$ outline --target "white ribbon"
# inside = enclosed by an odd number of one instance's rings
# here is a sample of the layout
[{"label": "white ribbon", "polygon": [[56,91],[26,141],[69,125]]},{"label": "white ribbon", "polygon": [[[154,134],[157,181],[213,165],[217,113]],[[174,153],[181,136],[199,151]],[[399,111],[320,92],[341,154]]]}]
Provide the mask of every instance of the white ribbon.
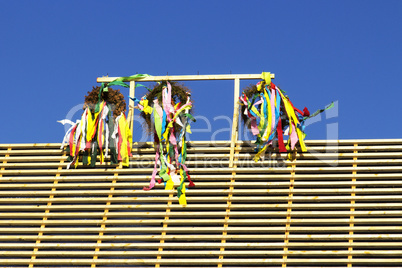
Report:
[{"label": "white ribbon", "polygon": [[106,106],[105,106],[102,112],[102,116],[101,120],[105,121],[104,122],[105,130],[105,136],[104,134],[105,140],[105,157],[109,156],[108,155],[109,139],[108,140],[109,134],[109,128],[107,122],[106,124],[106,119],[107,115],[109,112],[109,108]]},{"label": "white ribbon", "polygon": [[72,126],[66,131],[68,132],[66,132],[61,145],[60,149],[62,149],[64,148],[64,144],[69,142],[69,135],[74,127],[76,127],[74,126],[80,122],[80,120],[77,120],[76,123],[73,123],[71,120],[67,119],[63,119],[65,120],[56,121],[58,122],[63,124],[63,125],[67,123],[67,124],[71,124]]}]

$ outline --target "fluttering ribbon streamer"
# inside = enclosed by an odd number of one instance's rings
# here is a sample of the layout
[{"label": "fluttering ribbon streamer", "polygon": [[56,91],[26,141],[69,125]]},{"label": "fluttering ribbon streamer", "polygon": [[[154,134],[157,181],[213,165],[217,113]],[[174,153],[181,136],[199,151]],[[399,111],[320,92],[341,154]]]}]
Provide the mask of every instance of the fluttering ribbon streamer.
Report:
[{"label": "fluttering ribbon streamer", "polygon": [[[302,111],[296,108],[285,94],[285,92],[275,85],[271,80],[271,76],[269,72],[263,72],[261,75],[262,80],[256,84],[256,90],[245,92],[239,97],[242,107],[242,111],[245,116],[249,120],[249,124],[252,134],[256,136],[257,152],[253,160],[257,162],[262,156],[269,146],[277,146],[280,152],[296,151],[298,145],[303,153],[307,151],[304,141],[305,136],[304,129],[304,123],[307,119],[317,115],[327,109],[331,108],[333,104],[324,109],[319,110],[311,116],[306,106]],[[287,143],[284,143],[283,135],[289,135]]]},{"label": "fluttering ribbon streamer", "polygon": [[[77,167],[80,154],[82,151],[82,161],[83,165],[95,166],[98,153],[101,165],[110,153],[110,161],[112,165],[121,162],[123,166],[129,166],[129,156],[132,156],[132,133],[130,129],[125,115],[123,112],[114,119],[112,115],[112,108],[110,104],[104,101],[101,97],[103,92],[108,90],[108,86],[115,85],[130,87],[123,82],[121,77],[105,85],[103,82],[99,91],[98,101],[93,112],[88,108],[85,109],[80,119],[74,123],[67,119],[57,121],[63,124],[70,124],[71,126],[65,134],[61,147],[62,150],[67,143],[66,150],[69,156],[68,159],[70,162],[67,166],[67,170],[72,166]],[[136,75],[140,77],[145,75]]]},{"label": "fluttering ribbon streamer", "polygon": [[187,94],[187,99],[185,103],[174,103],[174,98],[172,98],[172,86],[167,80],[162,88],[162,97],[160,101],[158,99],[148,100],[146,96],[142,97],[137,106],[140,111],[153,118],[154,133],[155,159],[154,168],[149,186],[144,188],[144,190],[151,190],[155,185],[157,172],[160,178],[158,181],[160,183],[165,182],[165,190],[172,190],[177,186],[177,194],[180,204],[184,206],[187,204],[185,192],[186,191],[185,182],[189,182],[188,187],[195,187],[190,177],[189,171],[185,163],[187,155],[186,133],[191,133],[190,125],[190,121],[195,121],[194,117],[189,113],[192,107],[192,103],[190,99],[190,94]]}]

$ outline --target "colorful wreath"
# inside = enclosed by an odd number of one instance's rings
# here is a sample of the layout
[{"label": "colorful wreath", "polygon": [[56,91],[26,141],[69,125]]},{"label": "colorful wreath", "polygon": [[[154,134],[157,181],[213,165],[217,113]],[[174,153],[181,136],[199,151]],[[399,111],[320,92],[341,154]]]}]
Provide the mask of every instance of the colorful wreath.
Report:
[{"label": "colorful wreath", "polygon": [[[296,152],[296,146],[298,145],[303,153],[307,151],[304,141],[305,135],[304,131],[305,127],[304,124],[305,120],[317,115],[321,112],[332,107],[333,103],[325,108],[317,111],[311,116],[306,106],[302,111],[296,108],[285,94],[285,92],[275,85],[271,80],[270,73],[262,72],[262,80],[255,85],[247,87],[240,98],[241,108],[241,115],[243,123],[251,130],[252,134],[256,136],[257,152],[253,160],[257,162],[269,146],[278,147],[279,152]],[[285,146],[283,135],[290,135]]]},{"label": "colorful wreath", "polygon": [[165,182],[165,189],[171,190],[177,185],[177,194],[180,205],[186,205],[185,189],[185,181],[189,182],[188,186],[193,188],[194,184],[191,180],[188,169],[185,164],[187,154],[186,133],[191,133],[189,121],[196,121],[191,114],[192,104],[190,100],[190,90],[184,86],[175,82],[163,81],[147,93],[139,102],[137,108],[141,111],[141,115],[144,119],[149,132],[153,132],[155,148],[156,149],[154,169],[149,187],[144,187],[144,190],[151,190],[155,185],[155,180],[158,169],[158,163],[160,166],[158,183]]},{"label": "colorful wreath", "polygon": [[69,155],[69,159],[68,169],[72,164],[77,168],[80,156],[80,152],[82,152],[82,163],[94,167],[97,159],[97,155],[99,154],[101,165],[110,152],[110,160],[112,164],[116,164],[121,161],[124,167],[129,165],[129,156],[131,156],[132,136],[125,114],[126,108],[124,97],[119,90],[114,90],[106,86],[102,83],[103,85],[95,87],[85,96],[84,111],[80,119],[75,124],[69,120],[65,119],[59,122],[72,125],[65,135],[62,144],[61,148],[64,148],[64,144],[67,144],[66,150]]}]

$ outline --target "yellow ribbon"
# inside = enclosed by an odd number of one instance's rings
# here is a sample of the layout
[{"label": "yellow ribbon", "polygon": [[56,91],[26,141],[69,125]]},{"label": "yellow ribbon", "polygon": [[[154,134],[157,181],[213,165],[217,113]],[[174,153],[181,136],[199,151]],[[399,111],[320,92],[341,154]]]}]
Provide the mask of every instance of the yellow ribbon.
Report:
[{"label": "yellow ribbon", "polygon": [[255,162],[258,162],[261,156],[266,150],[268,148],[269,144],[267,144],[261,149],[260,150],[260,151],[256,153],[256,154],[253,159]]},{"label": "yellow ribbon", "polygon": [[99,112],[94,113],[94,115],[93,116],[89,109],[88,111],[87,122],[87,135],[86,139],[89,143],[91,141],[93,137],[96,130],[96,123],[99,113]]},{"label": "yellow ribbon", "polygon": [[[282,98],[285,108],[287,114],[289,119],[289,138],[293,132],[294,131],[296,131],[297,135],[299,139],[300,146],[302,151],[306,153],[307,149],[305,145],[304,140],[305,135],[303,133],[300,129],[296,127],[299,123],[299,121],[292,106],[286,97],[279,91],[280,94]],[[296,129],[294,130],[291,122],[293,121]],[[288,146],[287,149],[289,150]]]},{"label": "yellow ribbon", "polygon": [[143,99],[138,103],[143,106],[143,110],[145,114],[152,114],[153,108],[147,104],[149,103],[148,99]]},{"label": "yellow ribbon", "polygon": [[[179,204],[183,206],[186,206],[187,204],[185,192],[185,187],[183,184],[183,187],[181,189],[181,194],[179,198]],[[181,168],[180,173],[181,180],[180,184],[182,184],[184,180],[183,171]]]},{"label": "yellow ribbon", "polygon": [[264,80],[266,85],[270,85],[271,83],[271,76],[270,72],[262,72],[261,77],[262,80]]},{"label": "yellow ribbon", "polygon": [[119,120],[118,124],[122,138],[120,152],[121,158],[122,156],[122,165],[128,167],[129,165],[129,154],[131,153],[132,145],[132,136],[131,131],[124,115],[122,115]]},{"label": "yellow ribbon", "polygon": [[190,125],[187,125],[186,128],[186,132],[192,134],[192,133]]},{"label": "yellow ribbon", "polygon": [[171,178],[167,181],[166,182],[165,190],[173,190],[174,184],[173,180]]}]

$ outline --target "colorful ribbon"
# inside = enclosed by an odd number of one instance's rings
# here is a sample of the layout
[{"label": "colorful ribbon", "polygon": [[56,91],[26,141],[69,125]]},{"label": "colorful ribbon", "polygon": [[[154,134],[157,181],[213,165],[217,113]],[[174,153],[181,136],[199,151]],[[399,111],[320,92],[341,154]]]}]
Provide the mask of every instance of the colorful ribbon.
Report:
[{"label": "colorful ribbon", "polygon": [[98,153],[101,165],[110,153],[111,164],[116,164],[121,161],[123,166],[129,166],[129,156],[131,156],[132,140],[132,135],[128,123],[124,114],[122,113],[114,120],[111,114],[112,110],[109,103],[107,103],[101,99],[102,92],[107,90],[107,86],[119,84],[120,80],[117,79],[106,86],[102,83],[99,93],[99,100],[96,104],[94,113],[88,107],[83,113],[80,120],[75,123],[65,119],[58,122],[72,125],[65,135],[61,147],[62,149],[67,142],[67,149],[70,163],[66,166],[68,170],[71,166],[77,167],[78,163],[79,153],[83,152],[82,163],[94,167],[96,163]]},{"label": "colorful ribbon", "polygon": [[[154,130],[154,142],[156,151],[154,168],[149,187],[144,187],[144,190],[150,190],[155,186],[156,176],[158,172],[160,178],[158,181],[159,183],[164,182],[166,190],[172,190],[177,186],[177,194],[179,202],[182,206],[187,204],[185,192],[186,191],[185,182],[189,182],[188,187],[193,187],[194,183],[191,180],[187,166],[185,164],[187,154],[186,137],[186,133],[191,133],[189,121],[195,121],[194,117],[189,114],[192,104],[190,100],[190,95],[188,94],[186,103],[174,103],[172,96],[172,85],[167,81],[162,88],[162,97],[160,102],[159,99],[149,100],[145,97],[141,98],[137,107],[140,111],[153,116]],[[180,126],[180,131],[176,130]],[[158,163],[159,165],[159,173],[158,170]]]},{"label": "colorful ribbon", "polygon": [[[261,76],[262,81],[258,82],[254,91],[250,92],[244,92],[240,98],[240,103],[243,107],[242,110],[245,116],[249,119],[251,133],[256,136],[257,152],[254,159],[257,162],[261,157],[269,146],[276,145],[280,152],[296,151],[297,144],[303,153],[307,151],[304,141],[305,136],[304,129],[304,121],[328,109],[333,107],[333,103],[324,109],[321,109],[311,115],[306,107],[302,111],[294,107],[292,103],[284,93],[287,93],[282,90],[273,83],[272,84],[270,73],[264,71]],[[285,146],[283,136],[290,135]]]},{"label": "colorful ribbon", "polygon": [[[301,128],[301,121],[303,120],[304,112],[300,113],[300,110],[294,108],[288,97],[284,95],[284,92],[271,81],[270,73],[263,72],[261,76],[262,80],[256,85],[257,91],[248,97],[245,91],[240,98],[240,102],[243,107],[243,113],[250,119],[250,127],[252,134],[256,136],[257,152],[254,159],[257,162],[268,147],[277,144],[278,148],[280,152],[294,151],[298,143],[304,153],[307,150],[304,141],[305,135]],[[289,127],[289,138],[285,147],[283,137],[284,130]],[[303,110],[308,113],[307,107]]]}]

